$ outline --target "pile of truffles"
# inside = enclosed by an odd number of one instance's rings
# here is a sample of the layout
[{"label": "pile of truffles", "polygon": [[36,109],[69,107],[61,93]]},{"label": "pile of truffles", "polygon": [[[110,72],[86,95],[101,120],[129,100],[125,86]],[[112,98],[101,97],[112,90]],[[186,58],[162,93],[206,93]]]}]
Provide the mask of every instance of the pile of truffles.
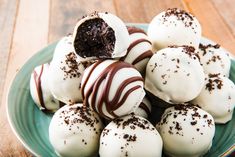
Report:
[{"label": "pile of truffles", "polygon": [[[30,82],[30,91],[35,104],[43,111],[47,113],[55,112],[49,127],[49,139],[56,152],[59,156],[74,157],[92,157],[96,156],[105,157],[160,157],[164,154],[176,157],[193,157],[202,156],[208,152],[212,145],[212,140],[215,133],[215,123],[224,124],[231,120],[235,103],[235,84],[228,78],[230,70],[231,61],[227,51],[217,44],[207,41],[202,42],[201,27],[197,19],[189,13],[174,7],[165,11],[154,17],[149,26],[147,33],[142,29],[125,25],[123,21],[113,14],[95,12],[82,18],[77,23],[72,34],[62,38],[57,44],[51,62],[40,65],[33,70]],[[166,110],[161,113],[153,112],[153,108]],[[153,119],[158,116],[160,120]]]}]

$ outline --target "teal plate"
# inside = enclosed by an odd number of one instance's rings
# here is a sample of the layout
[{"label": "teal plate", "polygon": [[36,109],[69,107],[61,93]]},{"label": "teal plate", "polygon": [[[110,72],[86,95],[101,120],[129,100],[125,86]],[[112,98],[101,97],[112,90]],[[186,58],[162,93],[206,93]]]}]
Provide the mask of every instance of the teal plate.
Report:
[{"label": "teal plate", "polygon": [[[57,43],[53,43],[48,46],[40,51],[25,63],[25,64],[17,74],[14,79],[9,90],[8,97],[8,102],[7,111],[8,119],[12,129],[17,137],[21,142],[30,152],[36,156],[47,156],[56,157],[54,150],[49,141],[48,134],[48,129],[52,114],[46,114],[40,111],[33,101],[30,95],[29,86],[30,75],[33,69],[38,65],[49,62],[52,58],[54,49]],[[232,120],[225,125],[216,125],[216,133],[213,141],[213,145],[209,152],[205,156],[209,157],[222,156],[229,156],[235,149],[235,111]],[[230,73],[230,77],[235,83],[235,60],[232,60],[232,65]],[[144,24],[128,24],[138,27],[142,28],[146,30],[148,25]]]}]

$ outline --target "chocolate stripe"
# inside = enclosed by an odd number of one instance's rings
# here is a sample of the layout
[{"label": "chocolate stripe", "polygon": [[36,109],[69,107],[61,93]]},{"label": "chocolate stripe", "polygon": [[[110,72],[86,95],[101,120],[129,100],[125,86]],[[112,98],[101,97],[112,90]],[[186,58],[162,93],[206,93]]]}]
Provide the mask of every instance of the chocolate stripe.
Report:
[{"label": "chocolate stripe", "polygon": [[142,33],[146,35],[147,35],[145,31],[141,29],[134,27],[127,27],[128,29],[129,35],[136,33]]},{"label": "chocolate stripe", "polygon": [[149,109],[145,103],[141,102],[141,105],[140,103],[139,108],[143,109],[147,114],[148,115],[152,114],[151,113],[150,109]]},{"label": "chocolate stripe", "polygon": [[37,91],[37,93],[39,100],[40,105],[45,109],[47,109],[44,103],[43,96],[43,94],[41,86],[41,77],[43,72],[44,66],[44,65],[41,66],[41,70],[38,76],[37,73],[35,70],[33,71],[34,75],[34,79]]},{"label": "chocolate stripe", "polygon": [[134,65],[139,62],[143,60],[143,59],[150,58],[151,58],[153,54],[151,50],[148,50],[146,51],[139,56],[134,60],[132,64]]}]

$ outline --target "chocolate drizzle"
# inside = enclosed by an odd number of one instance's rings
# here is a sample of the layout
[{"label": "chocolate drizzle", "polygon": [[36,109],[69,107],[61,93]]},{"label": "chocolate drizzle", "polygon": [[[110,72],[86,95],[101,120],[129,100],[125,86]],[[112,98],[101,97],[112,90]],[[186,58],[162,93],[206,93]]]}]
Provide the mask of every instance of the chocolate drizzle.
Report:
[{"label": "chocolate drizzle", "polygon": [[113,53],[116,40],[115,33],[113,29],[101,18],[97,15],[97,17],[89,19],[85,21],[80,25],[78,26],[74,41],[74,47],[77,54],[83,58],[88,57],[107,58],[111,58]]},{"label": "chocolate drizzle", "polygon": [[[126,56],[122,57],[120,60],[124,61],[125,59],[134,47],[141,43],[145,42],[150,44],[151,46],[152,44],[148,39],[144,38],[139,38],[141,39],[138,39],[132,42],[129,46],[127,50],[127,52]],[[151,58],[153,54],[154,53],[150,50],[148,50],[143,52],[142,51],[141,55],[137,56],[133,61],[132,63],[129,63],[133,65],[134,65],[143,60],[147,58]],[[134,27],[127,27],[128,29],[129,34],[131,35],[137,33],[141,33],[145,35],[147,34],[142,29]]]},{"label": "chocolate drizzle", "polygon": [[41,79],[43,72],[44,68],[44,64],[42,64],[41,67],[39,74],[39,76],[35,70],[33,72],[34,80],[36,87],[38,97],[40,105],[41,105],[43,109],[47,110],[47,109],[44,102],[42,89],[41,84]]},{"label": "chocolate drizzle", "polygon": [[143,109],[147,114],[148,116],[152,113],[151,112],[150,110],[144,102],[141,102],[140,106],[139,104],[139,108]]},{"label": "chocolate drizzle", "polygon": [[[114,117],[118,116],[113,112],[117,109],[122,106],[130,94],[134,91],[142,87],[139,85],[134,86],[128,90],[124,94],[122,98],[121,97],[123,91],[127,85],[131,83],[136,81],[140,81],[143,82],[143,78],[140,76],[135,76],[131,77],[120,83],[116,92],[112,100],[109,100],[109,98],[110,88],[114,77],[117,72],[123,68],[133,68],[133,66],[127,63],[119,61],[113,63],[108,66],[100,73],[98,78],[94,81],[86,93],[84,93],[84,89],[92,73],[99,64],[102,64],[103,61],[99,60],[101,61],[96,62],[90,70],[88,74],[86,79],[82,85],[81,90],[85,105],[90,105],[94,111],[95,110],[98,113],[103,117],[107,119],[111,119],[103,113],[103,103],[108,113]],[[103,89],[100,97],[97,97],[97,93],[99,89],[102,82],[105,82],[102,86]],[[91,104],[88,103],[88,98],[91,98]]]}]

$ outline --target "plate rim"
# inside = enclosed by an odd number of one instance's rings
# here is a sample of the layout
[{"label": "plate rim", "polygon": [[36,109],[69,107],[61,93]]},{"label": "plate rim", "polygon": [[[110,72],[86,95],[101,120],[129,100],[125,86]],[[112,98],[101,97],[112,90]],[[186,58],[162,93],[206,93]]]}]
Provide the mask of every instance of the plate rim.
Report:
[{"label": "plate rim", "polygon": [[[57,46],[56,45],[59,40],[56,41],[48,44],[44,47],[38,51],[28,59],[24,62],[24,63],[20,68],[20,69],[17,73],[13,74],[15,75],[11,78],[10,85],[7,89],[7,94],[5,102],[6,108],[7,120],[10,126],[10,127],[14,134],[20,142],[31,154],[37,156],[41,156],[37,153],[32,149],[30,147],[19,134],[16,130],[15,125],[14,127],[13,122],[9,114],[9,109],[10,111],[9,104],[9,93],[12,88],[13,88],[12,85],[15,80],[17,76],[27,64],[31,62],[31,60],[41,53],[43,51],[49,47]],[[226,151],[219,155],[222,157],[225,157],[231,155],[234,151],[235,153],[235,143],[229,147]],[[137,26],[141,26],[146,27],[150,24],[144,23],[126,23],[127,27],[128,25]],[[201,39],[201,40],[205,40],[209,41],[213,43],[215,43],[213,40],[209,39],[206,37],[202,36]],[[228,50],[230,57],[230,59],[235,60],[235,58],[233,54],[231,54]]]}]

